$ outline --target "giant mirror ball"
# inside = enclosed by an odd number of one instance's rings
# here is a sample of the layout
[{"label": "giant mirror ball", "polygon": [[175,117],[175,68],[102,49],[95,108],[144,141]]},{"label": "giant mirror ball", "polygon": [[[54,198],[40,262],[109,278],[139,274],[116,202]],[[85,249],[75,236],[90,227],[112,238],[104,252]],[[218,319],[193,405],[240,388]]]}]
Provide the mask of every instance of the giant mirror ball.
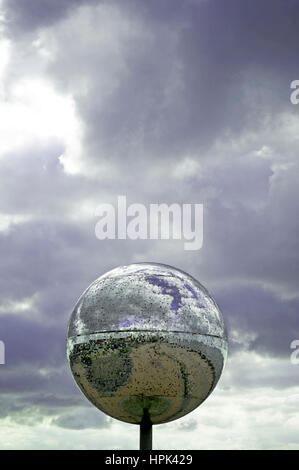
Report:
[{"label": "giant mirror ball", "polygon": [[67,355],[74,378],[81,390],[94,405],[107,414],[124,422],[140,424],[145,410],[153,424],[165,423],[181,417],[198,407],[210,394],[219,380],[227,356],[227,340],[222,315],[216,303],[206,289],[195,279],[181,270],[165,265],[153,263],[137,263],[111,270],[94,281],[80,297],[70,319],[67,343]]}]

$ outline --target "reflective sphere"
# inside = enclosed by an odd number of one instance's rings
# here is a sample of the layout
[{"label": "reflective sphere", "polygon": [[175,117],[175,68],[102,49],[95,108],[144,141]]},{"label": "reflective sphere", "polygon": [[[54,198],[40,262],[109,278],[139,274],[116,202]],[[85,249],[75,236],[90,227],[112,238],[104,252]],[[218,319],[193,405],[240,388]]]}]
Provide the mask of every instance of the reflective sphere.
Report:
[{"label": "reflective sphere", "polygon": [[79,299],[72,314],[68,330],[67,353],[71,369],[75,379],[81,390],[94,405],[109,415],[122,421],[139,424],[146,409],[153,424],[165,423],[183,416],[201,404],[213,390],[221,374],[227,354],[227,342],[223,320],[219,308],[211,296],[203,286],[191,276],[175,268],[161,264],[147,263],[141,263],[117,268],[101,276],[91,284]]}]

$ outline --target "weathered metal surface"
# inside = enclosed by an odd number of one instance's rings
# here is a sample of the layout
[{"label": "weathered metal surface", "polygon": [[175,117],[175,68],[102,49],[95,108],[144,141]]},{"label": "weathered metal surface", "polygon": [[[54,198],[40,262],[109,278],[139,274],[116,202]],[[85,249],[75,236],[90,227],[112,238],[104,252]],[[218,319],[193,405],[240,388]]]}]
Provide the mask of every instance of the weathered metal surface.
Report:
[{"label": "weathered metal surface", "polygon": [[197,281],[186,273],[169,266],[150,263],[141,263],[114,269],[94,281],[79,299],[70,320],[67,345],[67,354],[74,377],[81,390],[94,405],[112,417],[128,422],[139,424],[146,409],[153,424],[164,423],[178,418],[190,412],[204,401],[214,388],[221,374],[227,354],[227,341],[222,316],[217,305],[205,288]]}]

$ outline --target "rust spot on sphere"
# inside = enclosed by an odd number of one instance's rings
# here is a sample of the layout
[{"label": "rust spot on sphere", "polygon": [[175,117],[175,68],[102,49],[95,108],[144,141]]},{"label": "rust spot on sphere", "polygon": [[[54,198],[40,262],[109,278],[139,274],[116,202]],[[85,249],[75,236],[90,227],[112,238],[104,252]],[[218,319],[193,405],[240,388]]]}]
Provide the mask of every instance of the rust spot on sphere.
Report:
[{"label": "rust spot on sphere", "polygon": [[72,314],[69,326],[67,345],[67,353],[71,369],[75,379],[81,390],[94,405],[109,415],[122,421],[139,424],[146,408],[153,424],[165,423],[183,416],[201,404],[215,387],[220,377],[227,354],[227,342],[222,315],[216,303],[204,287],[191,276],[173,267],[151,263],[139,263],[117,268],[105,274],[92,283],[79,299]]}]

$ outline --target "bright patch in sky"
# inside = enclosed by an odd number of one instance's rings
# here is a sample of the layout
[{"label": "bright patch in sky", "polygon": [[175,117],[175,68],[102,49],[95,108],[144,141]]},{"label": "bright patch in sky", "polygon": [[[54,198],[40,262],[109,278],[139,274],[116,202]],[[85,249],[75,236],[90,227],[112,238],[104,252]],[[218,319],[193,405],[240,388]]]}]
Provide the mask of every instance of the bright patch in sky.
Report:
[{"label": "bright patch in sky", "polygon": [[[0,157],[9,152],[15,152],[29,146],[39,144],[46,144],[54,138],[62,142],[67,152],[71,149],[76,149],[80,148],[80,142],[81,128],[76,113],[74,102],[70,95],[63,95],[53,88],[51,83],[39,77],[27,77],[13,83],[9,88],[8,91],[2,92],[2,98],[0,104],[0,132],[1,136],[0,149]],[[2,62],[2,71],[4,67]]]}]

